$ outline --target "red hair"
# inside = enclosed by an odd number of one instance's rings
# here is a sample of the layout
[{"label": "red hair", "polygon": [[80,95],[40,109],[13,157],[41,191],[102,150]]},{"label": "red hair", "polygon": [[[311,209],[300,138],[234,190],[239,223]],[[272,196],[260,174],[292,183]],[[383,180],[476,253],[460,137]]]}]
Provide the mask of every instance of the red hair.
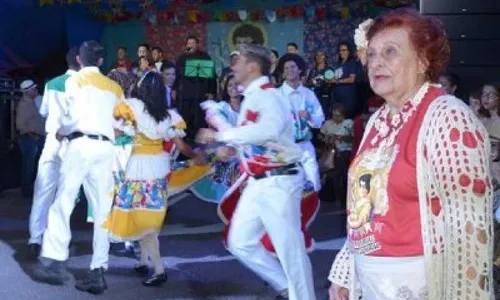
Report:
[{"label": "red hair", "polygon": [[438,18],[422,16],[417,10],[406,8],[400,8],[388,12],[376,18],[373,24],[367,33],[367,38],[369,42],[377,33],[390,28],[399,28],[403,27],[408,30],[409,38],[416,52],[421,58],[427,60],[428,66],[426,73],[427,79],[433,82],[437,82],[439,76],[445,69],[449,61],[450,53],[450,49],[447,37],[443,26]]}]

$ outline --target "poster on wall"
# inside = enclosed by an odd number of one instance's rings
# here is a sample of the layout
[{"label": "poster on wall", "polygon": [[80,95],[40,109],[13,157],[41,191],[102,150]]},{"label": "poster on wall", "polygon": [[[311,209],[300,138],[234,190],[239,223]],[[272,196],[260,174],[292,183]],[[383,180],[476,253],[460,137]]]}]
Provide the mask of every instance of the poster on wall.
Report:
[{"label": "poster on wall", "polygon": [[209,55],[213,58],[216,63],[216,68],[218,75],[223,68],[229,65],[229,56],[231,52],[237,49],[238,45],[244,43],[258,43],[270,48],[278,51],[281,55],[285,53],[287,44],[291,42],[296,43],[301,49],[303,44],[303,39],[304,23],[302,19],[292,19],[274,23],[264,22],[209,22],[207,25],[207,33],[208,49]]}]

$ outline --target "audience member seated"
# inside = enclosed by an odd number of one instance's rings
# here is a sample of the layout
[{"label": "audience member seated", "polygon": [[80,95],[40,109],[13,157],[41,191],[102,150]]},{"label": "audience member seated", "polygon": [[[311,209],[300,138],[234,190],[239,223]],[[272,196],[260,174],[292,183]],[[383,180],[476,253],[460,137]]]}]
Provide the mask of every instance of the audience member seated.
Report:
[{"label": "audience member seated", "polygon": [[321,154],[320,165],[320,170],[322,174],[322,181],[323,189],[320,197],[321,199],[334,202],[340,206],[345,204],[346,189],[347,171],[349,165],[352,149],[353,127],[353,120],[345,118],[345,114],[344,107],[339,103],[335,103],[332,107],[332,115],[331,119],[327,120],[321,129],[320,139],[324,142],[323,150]]}]

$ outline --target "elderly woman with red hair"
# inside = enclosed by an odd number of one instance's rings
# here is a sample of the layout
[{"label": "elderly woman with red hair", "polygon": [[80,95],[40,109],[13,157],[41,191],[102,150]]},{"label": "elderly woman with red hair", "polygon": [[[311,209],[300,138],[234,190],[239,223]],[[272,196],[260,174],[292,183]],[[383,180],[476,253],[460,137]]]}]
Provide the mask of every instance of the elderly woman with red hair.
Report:
[{"label": "elderly woman with red hair", "polygon": [[412,299],[448,300],[469,299],[492,299],[492,195],[489,167],[490,146],[487,132],[471,110],[455,97],[446,94],[435,83],[449,60],[450,50],[446,35],[441,25],[435,18],[422,16],[414,10],[400,9],[386,13],[374,20],[362,24],[355,37],[358,48],[366,48],[364,52],[371,88],[386,102],[369,120],[358,152],[350,167],[348,178],[347,212],[348,234],[346,243],[334,261],[329,278],[332,284],[329,291],[331,300],[348,299],[357,300],[361,294],[363,300]]}]

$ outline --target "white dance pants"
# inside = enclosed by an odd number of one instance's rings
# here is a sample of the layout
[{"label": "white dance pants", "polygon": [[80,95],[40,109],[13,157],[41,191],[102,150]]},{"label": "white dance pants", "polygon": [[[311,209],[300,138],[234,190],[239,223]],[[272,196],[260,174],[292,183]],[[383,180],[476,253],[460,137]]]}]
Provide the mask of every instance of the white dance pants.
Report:
[{"label": "white dance pants", "polygon": [[58,188],[54,202],[49,210],[48,223],[44,236],[41,256],[59,261],[68,260],[69,252],[68,246],[71,239],[70,218],[75,206],[80,186],[84,184],[88,202],[93,212],[94,216],[93,253],[90,269],[103,268],[107,269],[109,247],[108,230],[102,227],[107,218],[112,206],[112,198],[110,194],[113,184],[112,172],[114,155],[114,145],[108,141],[100,141],[83,137],[72,140],[69,144],[66,151],[62,158]]},{"label": "white dance pants", "polygon": [[314,146],[309,140],[304,142],[298,143],[303,152],[301,160],[304,169],[305,175],[306,180],[312,183],[315,191],[318,192],[321,188],[321,184],[320,177],[319,168],[316,156],[316,152]]},{"label": "white dance pants", "polygon": [[56,139],[55,134],[48,134],[46,137],[46,141],[39,161],[37,174],[34,189],[34,194],[29,223],[30,238],[29,243],[42,244],[42,237],[47,225],[48,212],[50,207],[54,200],[59,179],[59,173],[61,164],[61,160],[59,154],[61,143]]},{"label": "white dance pants", "polygon": [[[231,221],[228,242],[229,251],[234,255],[245,265],[270,284],[278,292],[288,288],[290,300],[314,300],[315,296],[311,266],[309,258],[306,252],[303,235],[301,229],[301,219],[300,206],[304,177],[301,171],[298,175],[286,176],[273,176],[257,180],[251,177],[241,196]],[[277,259],[261,245],[260,240],[264,232],[268,233],[276,251]]]}]

